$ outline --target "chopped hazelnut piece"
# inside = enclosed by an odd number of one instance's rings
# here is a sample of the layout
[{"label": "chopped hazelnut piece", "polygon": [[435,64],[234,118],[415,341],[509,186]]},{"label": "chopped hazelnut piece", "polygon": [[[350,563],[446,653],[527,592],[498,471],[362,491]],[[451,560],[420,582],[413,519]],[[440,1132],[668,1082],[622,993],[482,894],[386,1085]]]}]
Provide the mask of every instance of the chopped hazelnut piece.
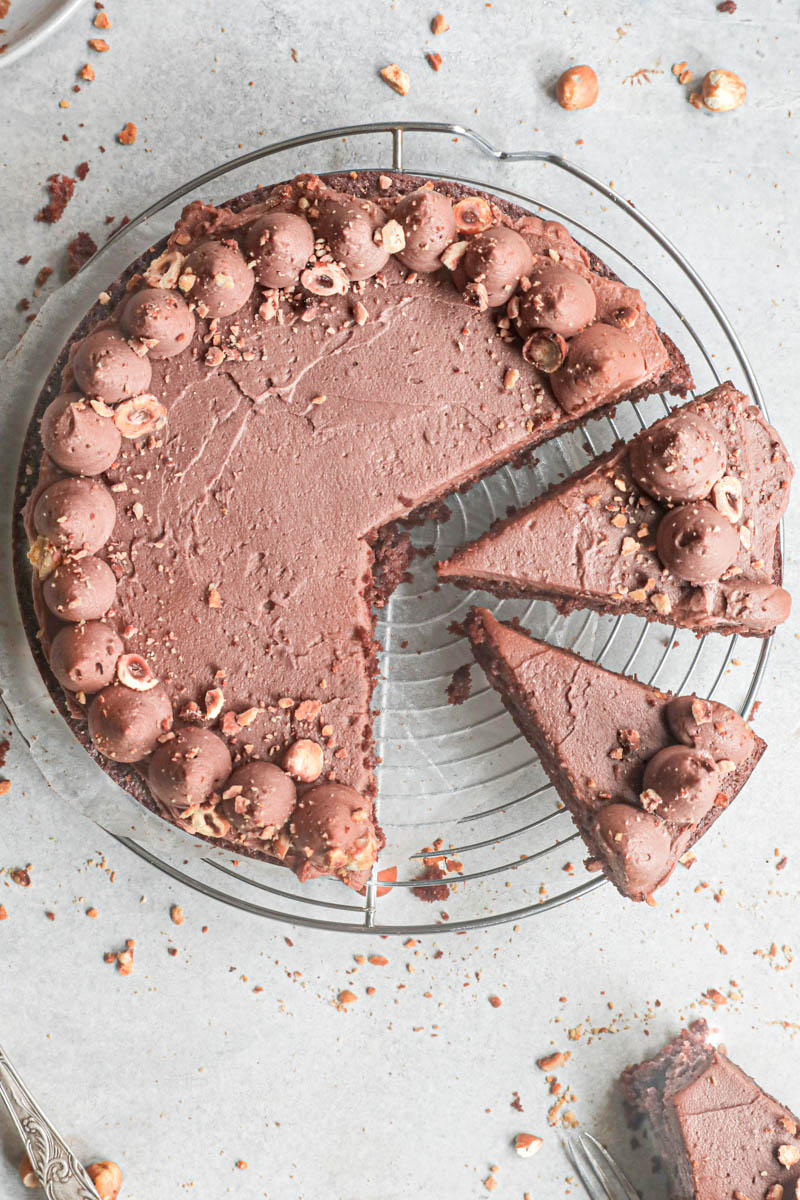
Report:
[{"label": "chopped hazelnut piece", "polygon": [[251,725],[262,711],[264,710],[258,707],[251,707],[236,715],[237,724],[246,728]]},{"label": "chopped hazelnut piece", "polygon": [[96,38],[98,39],[89,39],[88,44],[93,51],[100,53],[107,52],[110,48],[109,44],[103,39]]},{"label": "chopped hazelnut piece", "polygon": [[124,654],[118,659],[116,671],[119,682],[129,689],[144,692],[152,689],[158,684],[158,680],[150,665],[142,656],[135,654]]},{"label": "chopped hazelnut piece", "polygon": [[537,1060],[537,1065],[541,1071],[549,1072],[562,1065],[567,1059],[569,1055],[562,1052],[555,1052],[552,1054],[541,1058]]},{"label": "chopped hazelnut piece", "polygon": [[79,77],[87,81],[95,81],[95,73],[93,67],[87,63],[82,68],[79,73]]},{"label": "chopped hazelnut piece", "polygon": [[345,295],[349,287],[349,282],[343,270],[337,263],[319,263],[307,268],[301,273],[300,282],[304,289],[314,295],[327,296],[335,294]]},{"label": "chopped hazelnut piece", "polygon": [[448,246],[440,257],[441,264],[448,270],[453,271],[466,251],[469,243],[466,241],[457,241]]},{"label": "chopped hazelnut piece", "polygon": [[426,53],[426,60],[431,67],[436,72],[440,71],[443,61],[441,54],[437,53]]},{"label": "chopped hazelnut piece", "polygon": [[533,331],[523,344],[522,353],[524,359],[545,373],[551,374],[558,370],[566,358],[567,348],[566,342],[560,335],[545,329]]},{"label": "chopped hazelnut piece", "polygon": [[405,248],[406,242],[404,229],[396,219],[390,219],[375,233],[380,237],[380,242],[386,251],[393,254],[401,251]]},{"label": "chopped hazelnut piece", "polygon": [[128,145],[132,144],[136,142],[138,133],[136,125],[128,121],[118,135],[118,140],[121,144]]},{"label": "chopped hazelnut piece", "polygon": [[480,281],[476,282],[469,282],[464,289],[463,296],[465,301],[480,312],[486,311],[489,307],[488,292],[484,283]]},{"label": "chopped hazelnut piece", "polygon": [[691,711],[694,721],[698,724],[706,724],[711,722],[713,717],[713,710],[709,701],[696,697],[691,701]]},{"label": "chopped hazelnut piece", "polygon": [[537,1136],[527,1133],[518,1133],[515,1138],[515,1150],[518,1155],[522,1157],[531,1157],[536,1154],[543,1144],[543,1139]]},{"label": "chopped hazelnut piece", "polygon": [[98,12],[93,21],[94,26],[99,29],[108,29],[112,28],[112,23],[107,13],[102,10]]},{"label": "chopped hazelnut piece", "polygon": [[134,943],[132,939],[129,939],[126,945],[126,950],[117,953],[116,958],[119,975],[128,976],[133,973],[134,951]]},{"label": "chopped hazelnut piece", "polygon": [[[494,219],[489,201],[485,197],[477,196],[467,196],[457,201],[453,208],[453,212],[459,232],[472,234],[487,231],[492,225]],[[469,243],[463,243],[465,251]],[[441,259],[444,263],[444,254]],[[460,245],[459,242],[452,245]]]},{"label": "chopped hazelnut piece", "polygon": [[313,720],[319,715],[322,706],[320,700],[305,700],[298,705],[295,711],[295,718],[297,721],[306,722]]},{"label": "chopped hazelnut piece", "polygon": [[149,288],[174,288],[179,281],[185,260],[184,256],[178,250],[167,250],[151,262],[144,274],[144,281]]},{"label": "chopped hazelnut piece", "polygon": [[777,1150],[777,1156],[778,1160],[783,1166],[788,1168],[797,1164],[800,1160],[800,1148],[788,1145],[780,1145]]},{"label": "chopped hazelnut piece", "polygon": [[381,69],[380,74],[385,83],[401,96],[407,95],[410,89],[410,79],[407,73],[400,68],[398,64],[392,63]]},{"label": "chopped hazelnut piece", "polygon": [[176,904],[172,906],[171,905],[170,914],[171,921],[176,925],[182,925],[184,922],[184,915],[181,906]]},{"label": "chopped hazelnut piece", "polygon": [[742,482],[734,475],[724,475],[713,487],[712,492],[714,505],[720,513],[728,519],[732,524],[736,524],[741,520],[744,509],[744,504]]},{"label": "chopped hazelnut piece", "polygon": [[437,13],[431,21],[431,30],[434,35],[440,35],[449,30],[450,27],[442,13]]},{"label": "chopped hazelnut piece", "polygon": [[660,615],[669,615],[672,611],[672,604],[667,594],[653,593],[650,598],[652,605]]}]

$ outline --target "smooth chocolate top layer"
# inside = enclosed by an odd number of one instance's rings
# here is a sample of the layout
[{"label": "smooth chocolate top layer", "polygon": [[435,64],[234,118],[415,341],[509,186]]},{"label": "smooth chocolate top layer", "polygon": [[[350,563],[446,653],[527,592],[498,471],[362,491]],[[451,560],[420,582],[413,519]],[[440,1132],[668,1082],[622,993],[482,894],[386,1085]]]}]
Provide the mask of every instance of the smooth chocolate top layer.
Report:
[{"label": "smooth chocolate top layer", "polygon": [[[682,539],[682,557],[702,560],[706,576],[704,583],[690,582],[666,566],[658,554],[657,530],[668,509],[635,481],[630,456],[643,441],[657,436],[662,421],[600,458],[521,511],[500,522],[477,541],[458,551],[438,568],[439,578],[506,594],[541,596],[603,611],[635,611],[645,617],[695,629],[763,635],[788,616],[788,596],[779,588],[780,572],[775,570],[778,523],[787,506],[793,469],[780,437],[748,400],[728,382],[676,411],[701,417],[713,427],[725,454],[726,474],[713,494],[718,519],[735,528],[734,546],[719,555],[716,542],[712,545],[713,523],[706,522],[699,533],[710,536],[692,551]],[[721,569],[716,578],[708,579],[708,562],[714,560]]]},{"label": "smooth chocolate top layer", "polygon": [[800,1119],[762,1090],[755,1081],[707,1041],[708,1026],[699,1020],[668,1044],[655,1058],[626,1070],[622,1085],[628,1099],[651,1119],[659,1146],[676,1186],[675,1195],[690,1195],[706,1200],[731,1200],[732,1196],[757,1200],[774,1194],[769,1190],[777,1185],[784,1190],[773,1193],[793,1199],[800,1176]]},{"label": "smooth chocolate top layer", "polygon": [[[163,255],[128,282],[128,292],[88,337],[73,348],[61,390],[77,389],[76,374],[93,388],[94,407],[124,433],[117,459],[102,477],[115,512],[112,535],[99,553],[118,577],[115,601],[102,620],[123,639],[126,652],[143,657],[170,697],[177,727],[192,721],[224,737],[236,764],[255,758],[280,758],[296,739],[312,739],[323,748],[322,778],[351,787],[369,800],[375,793],[370,705],[374,674],[372,567],[386,528],[574,423],[576,414],[563,411],[545,377],[522,358],[520,343],[500,314],[469,307],[445,269],[414,275],[389,250],[399,237],[390,220],[397,195],[420,181],[398,178],[382,193],[373,177],[337,179],[338,193],[315,177],[300,177],[253,204],[216,209],[197,203],[188,206]],[[674,348],[666,348],[638,293],[606,274],[559,224],[507,213],[493,204],[492,219],[524,236],[532,255],[552,254],[575,265],[596,291],[598,314],[635,311],[634,333],[644,365],[636,388],[685,387],[688,375]],[[284,291],[252,285],[277,259],[263,232],[269,214],[288,214],[315,227],[314,266]],[[149,317],[129,342],[118,334],[120,318],[132,332],[130,294],[144,286],[151,316],[153,289],[176,287],[188,304],[176,303],[165,325]],[[199,815],[161,802],[163,815],[186,828],[207,832],[207,798]],[[55,616],[39,602],[45,654],[59,628]],[[34,498],[62,473],[45,455]],[[298,272],[305,252],[294,240],[278,266]],[[148,375],[147,398],[138,398],[130,380]],[[343,255],[339,267],[327,249],[334,241]],[[372,197],[357,201],[340,197],[342,189]],[[31,534],[51,532],[42,519]],[[87,492],[101,483],[75,480]],[[618,398],[594,396],[592,407]]]},{"label": "smooth chocolate top layer", "polygon": [[[478,659],[524,733],[532,743],[559,794],[570,811],[595,860],[623,894],[641,901],[665,882],[713,807],[718,814],[732,799],[754,767],[764,743],[754,738],[751,754],[734,775],[734,764],[701,755],[707,769],[699,778],[696,769],[680,775],[678,788],[672,771],[657,794],[654,788],[663,772],[651,771],[665,753],[678,747],[668,719],[673,696],[634,679],[607,670],[571,652],[550,645],[497,621],[487,609],[475,608],[469,615],[465,628]],[[680,752],[689,757],[698,754],[681,745]]]}]

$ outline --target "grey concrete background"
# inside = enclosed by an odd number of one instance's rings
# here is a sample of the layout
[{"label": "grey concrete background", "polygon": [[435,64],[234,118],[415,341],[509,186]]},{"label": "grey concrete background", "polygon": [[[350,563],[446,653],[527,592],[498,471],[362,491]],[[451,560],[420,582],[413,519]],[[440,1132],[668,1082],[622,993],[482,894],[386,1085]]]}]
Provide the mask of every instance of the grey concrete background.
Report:
[{"label": "grey concrete background", "polygon": [[[704,842],[698,867],[681,877],[656,908],[624,906],[610,889],[521,927],[404,944],[276,927],[205,901],[145,866],[49,792],[12,732],[0,824],[0,867],[34,866],[28,891],[0,875],[0,898],[9,916],[0,926],[0,1040],[57,1124],[84,1158],[111,1157],[123,1165],[130,1200],[232,1196],[285,1200],[402,1200],[421,1193],[451,1200],[480,1196],[493,1163],[500,1196],[544,1198],[580,1195],[547,1112],[553,1100],[535,1059],[557,1047],[573,1054],[558,1076],[574,1096],[567,1107],[629,1164],[646,1196],[659,1196],[646,1149],[633,1152],[615,1091],[616,1075],[696,1015],[707,1015],[737,1060],[775,1094],[800,1109],[798,1074],[800,1015],[792,943],[797,937],[798,629],[797,617],[777,635],[756,724],[771,750],[736,811]],[[68,239],[81,229],[103,238],[106,216],[133,215],[154,197],[224,158],[291,133],[353,121],[412,118],[465,122],[506,147],[540,146],[566,153],[631,197],[672,237],[712,285],[744,340],[779,430],[796,452],[800,428],[796,400],[797,221],[798,4],[741,0],[734,15],[719,14],[714,0],[682,0],[672,5],[447,0],[448,34],[433,39],[428,23],[437,8],[411,0],[327,3],[109,0],[110,32],[91,29],[92,3],[34,55],[0,73],[0,200],[3,215],[0,350],[11,349],[26,325],[17,305],[43,264],[56,269],[44,292],[58,286]],[[717,118],[693,110],[669,67],[686,59],[698,78],[713,65],[736,69],[750,87],[746,108]],[[563,113],[549,96],[554,77],[574,61],[589,61],[601,75],[601,101],[588,113]],[[35,223],[45,178],[88,160],[91,170],[58,226]],[[1,1116],[0,1195],[18,1195],[16,1140]],[[376,70],[392,60],[411,73],[412,92],[402,99],[381,83]],[[533,1161],[517,1160],[509,1141],[521,1129],[542,1135],[546,1145]],[[136,938],[135,973],[123,978],[102,957]],[[787,576],[792,587],[797,520],[789,514]],[[114,135],[129,120],[140,129],[136,145],[120,146]],[[98,78],[74,94],[76,71],[91,60]],[[112,49],[97,56],[85,44],[90,36],[105,36]],[[334,1004],[342,987],[359,997],[345,1013]],[[387,966],[358,965],[355,954],[382,954]],[[423,60],[428,49],[444,56],[438,75]],[[641,68],[654,70],[649,83],[623,82]],[[727,1001],[713,1009],[702,997],[717,988]],[[173,902],[186,911],[180,928],[168,919]],[[510,1107],[517,1090],[525,1113]]]}]

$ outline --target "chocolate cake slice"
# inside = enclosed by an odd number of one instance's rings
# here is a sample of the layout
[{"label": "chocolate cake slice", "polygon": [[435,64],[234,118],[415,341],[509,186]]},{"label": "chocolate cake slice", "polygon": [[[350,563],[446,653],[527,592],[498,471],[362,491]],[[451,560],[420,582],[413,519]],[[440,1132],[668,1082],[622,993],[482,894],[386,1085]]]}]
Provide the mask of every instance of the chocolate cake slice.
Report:
[{"label": "chocolate cake slice", "polygon": [[[110,286],[69,342],[38,406],[20,475],[26,518],[19,545],[32,543],[34,615],[27,613],[31,642],[77,734],[115,779],[155,811],[185,830],[294,867],[301,880],[332,873],[354,888],[362,888],[382,842],[373,807],[376,789],[370,703],[376,672],[374,606],[383,604],[409,564],[410,540],[401,523],[429,512],[441,499],[617,401],[666,389],[682,394],[692,381],[682,356],[649,316],[641,297],[574,241],[564,227],[455,185],[369,173],[330,177],[305,176],[218,208],[190,203],[172,235]],[[532,331],[549,320],[559,325],[546,363]]]},{"label": "chocolate cake slice", "polygon": [[765,637],[790,614],[790,597],[783,588],[778,525],[787,505],[793,469],[778,434],[741,392],[728,382],[674,411],[627,443],[616,446],[518,512],[496,523],[483,537],[461,549],[437,568],[440,580],[502,596],[548,599],[563,613],[584,607],[603,613],[628,613],[697,631]]},{"label": "chocolate cake slice", "polygon": [[589,867],[602,870],[623,895],[637,901],[645,900],[668,879],[680,857],[701,838],[743,787],[766,747],[739,715],[725,705],[691,696],[677,697],[603,668],[567,650],[556,648],[496,619],[484,608],[472,608],[464,625],[476,659],[534,750],[590,851]]},{"label": "chocolate cake slice", "polygon": [[708,1041],[708,1024],[698,1019],[671,1041],[652,1059],[627,1068],[621,1079],[622,1092],[635,1118],[649,1118],[660,1155],[669,1174],[672,1200],[795,1200],[800,1193],[800,1119],[760,1088],[758,1084]]}]

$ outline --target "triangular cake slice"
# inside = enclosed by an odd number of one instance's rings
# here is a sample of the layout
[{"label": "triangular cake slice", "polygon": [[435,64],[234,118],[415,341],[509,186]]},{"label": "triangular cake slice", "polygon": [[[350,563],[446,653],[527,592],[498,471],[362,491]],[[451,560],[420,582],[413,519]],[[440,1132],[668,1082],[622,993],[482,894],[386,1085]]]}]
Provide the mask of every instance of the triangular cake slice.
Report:
[{"label": "triangular cake slice", "polygon": [[800,1192],[800,1119],[766,1092],[749,1076],[707,1041],[708,1024],[699,1019],[673,1039],[652,1059],[626,1069],[621,1080],[622,1091],[636,1118],[648,1116],[671,1183],[671,1195],[682,1200],[793,1200]]},{"label": "triangular cake slice", "polygon": [[699,631],[765,636],[788,616],[791,600],[781,584],[781,559],[777,525],[788,503],[792,466],[779,436],[747,398],[728,382],[680,408],[625,444],[620,444],[464,548],[437,568],[441,580],[507,597],[543,598],[553,601],[562,613],[583,607],[604,613],[629,613]]},{"label": "triangular cake slice", "polygon": [[591,868],[602,869],[622,894],[636,901],[646,900],[668,879],[679,859],[709,828],[742,788],[766,747],[739,715],[725,705],[692,697],[676,697],[536,639],[514,627],[498,622],[486,608],[471,609],[464,627],[476,658],[539,759],[589,848]]}]

